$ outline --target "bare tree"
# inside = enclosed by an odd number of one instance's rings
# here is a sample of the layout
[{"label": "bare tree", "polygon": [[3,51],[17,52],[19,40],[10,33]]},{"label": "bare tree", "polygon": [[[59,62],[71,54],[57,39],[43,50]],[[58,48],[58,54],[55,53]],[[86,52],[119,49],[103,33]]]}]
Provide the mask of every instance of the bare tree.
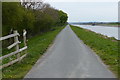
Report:
[{"label": "bare tree", "polygon": [[43,3],[43,2],[44,1],[40,0],[38,2],[31,0],[32,1],[28,0],[24,0],[20,3],[23,4],[21,5],[28,9],[37,9],[41,7],[42,7]]}]

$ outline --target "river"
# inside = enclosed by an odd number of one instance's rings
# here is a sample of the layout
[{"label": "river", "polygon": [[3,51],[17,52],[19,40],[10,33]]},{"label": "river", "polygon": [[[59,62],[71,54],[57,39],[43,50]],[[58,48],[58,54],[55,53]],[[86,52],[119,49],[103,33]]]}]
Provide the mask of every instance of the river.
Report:
[{"label": "river", "polygon": [[[85,29],[88,29],[94,32],[99,33],[103,35],[108,36],[108,37],[113,37],[116,38],[117,40],[120,40],[120,38],[118,37],[118,33],[119,31],[118,31],[118,27],[110,27],[110,26],[92,26],[92,25],[76,25],[74,24],[75,26],[78,26],[78,27],[85,28]],[[120,30],[120,27],[119,30]],[[72,24],[73,25],[73,24]]]}]

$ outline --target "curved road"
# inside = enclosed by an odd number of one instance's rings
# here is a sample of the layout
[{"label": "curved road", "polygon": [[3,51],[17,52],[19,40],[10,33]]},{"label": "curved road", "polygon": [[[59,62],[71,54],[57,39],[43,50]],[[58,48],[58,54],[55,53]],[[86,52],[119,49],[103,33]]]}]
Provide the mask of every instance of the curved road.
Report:
[{"label": "curved road", "polygon": [[71,29],[68,24],[60,33],[56,38],[54,43],[48,50],[42,58],[38,60],[36,64],[33,67],[28,73],[25,77],[26,78],[115,78],[115,77],[112,72],[107,69],[107,67],[106,67],[95,53],[81,41]]}]

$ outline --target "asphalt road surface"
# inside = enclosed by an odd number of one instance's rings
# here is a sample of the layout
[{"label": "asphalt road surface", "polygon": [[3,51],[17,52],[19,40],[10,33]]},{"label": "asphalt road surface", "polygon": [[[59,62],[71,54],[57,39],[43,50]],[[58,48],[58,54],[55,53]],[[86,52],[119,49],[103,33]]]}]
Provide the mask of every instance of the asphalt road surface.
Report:
[{"label": "asphalt road surface", "polygon": [[109,70],[107,68],[96,54],[80,40],[72,30],[69,26],[68,24],[60,33],[56,38],[53,44],[48,50],[42,58],[38,60],[36,64],[33,67],[28,73],[25,77],[26,78],[115,78],[114,74]]}]

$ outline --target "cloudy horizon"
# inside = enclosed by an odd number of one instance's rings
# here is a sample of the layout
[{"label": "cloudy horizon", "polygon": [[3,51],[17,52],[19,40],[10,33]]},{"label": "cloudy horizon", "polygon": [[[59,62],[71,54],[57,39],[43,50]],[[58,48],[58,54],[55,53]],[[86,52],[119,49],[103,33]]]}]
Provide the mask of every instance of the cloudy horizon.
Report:
[{"label": "cloudy horizon", "polygon": [[57,9],[62,10],[68,14],[69,18],[68,17],[68,22],[117,22],[118,20],[118,3],[116,2],[49,2],[50,5]]},{"label": "cloudy horizon", "polygon": [[[118,4],[119,0],[42,0],[44,3],[45,2],[49,3],[51,6],[57,9],[62,10],[67,13],[69,18],[68,17],[68,22],[117,22],[118,20]],[[19,1],[17,0],[3,0],[6,1]],[[32,0],[33,1],[41,1],[41,0]]]}]

